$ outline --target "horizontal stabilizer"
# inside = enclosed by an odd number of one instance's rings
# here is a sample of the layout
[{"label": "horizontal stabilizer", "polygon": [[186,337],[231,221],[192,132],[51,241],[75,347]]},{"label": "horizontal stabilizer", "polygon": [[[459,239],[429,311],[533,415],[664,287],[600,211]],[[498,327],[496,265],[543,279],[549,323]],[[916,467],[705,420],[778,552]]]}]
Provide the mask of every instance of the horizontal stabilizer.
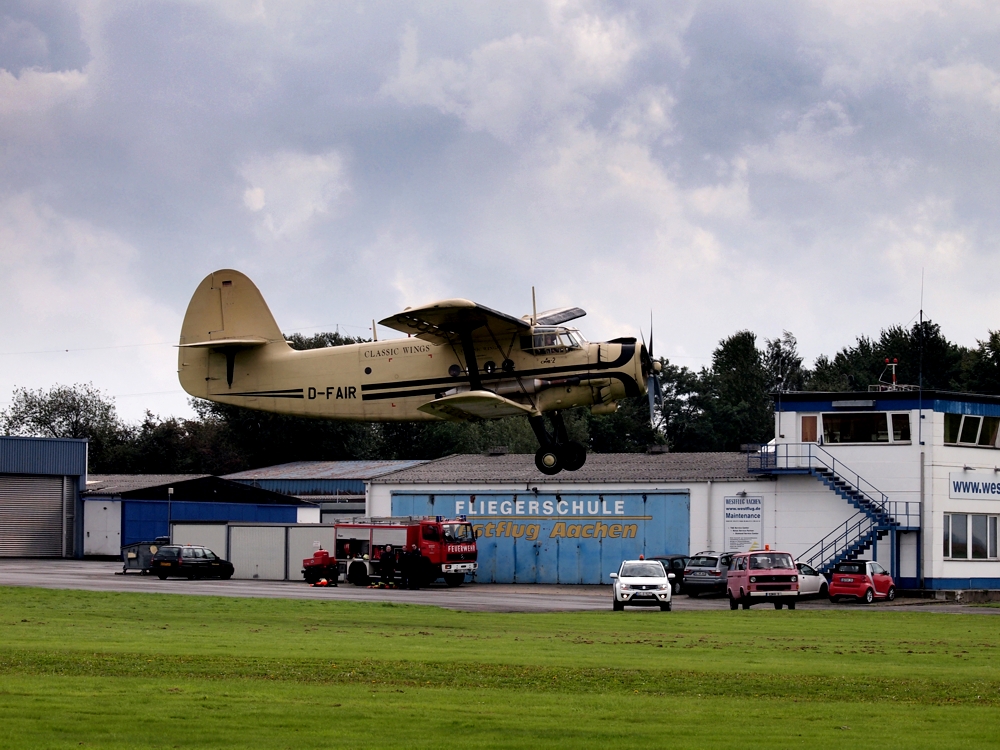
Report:
[{"label": "horizontal stabilizer", "polygon": [[529,416],[535,412],[531,408],[488,391],[469,391],[433,400],[417,408],[421,411],[449,421],[461,421],[499,418],[511,416]]},{"label": "horizontal stabilizer", "polygon": [[225,338],[184,344],[180,344],[179,347],[186,348],[212,348],[235,347],[252,347],[263,346],[269,343],[268,340],[260,337],[241,337],[239,338]]}]

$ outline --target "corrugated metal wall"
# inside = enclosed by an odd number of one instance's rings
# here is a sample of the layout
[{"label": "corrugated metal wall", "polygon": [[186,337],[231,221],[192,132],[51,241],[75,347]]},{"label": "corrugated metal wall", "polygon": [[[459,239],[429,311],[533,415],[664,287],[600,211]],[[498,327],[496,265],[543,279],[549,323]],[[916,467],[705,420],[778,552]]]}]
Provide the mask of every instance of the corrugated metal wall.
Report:
[{"label": "corrugated metal wall", "polygon": [[313,555],[317,548],[315,545],[317,541],[322,548],[334,554],[336,538],[336,529],[332,526],[323,526],[316,524],[310,524],[304,527],[288,527],[288,580],[302,580],[302,561]]},{"label": "corrugated metal wall", "polygon": [[[72,553],[72,514],[67,528],[67,507],[64,477],[0,475],[0,556],[60,557]],[[71,514],[75,495],[71,491],[68,506]],[[70,543],[68,553],[66,549],[67,537]]]},{"label": "corrugated metal wall", "polygon": [[286,576],[286,526],[229,526],[229,535],[230,561],[235,567],[234,578],[245,579],[285,580]]},{"label": "corrugated metal wall", "polygon": [[0,436],[0,473],[14,474],[85,477],[87,465],[87,442],[83,440]]},{"label": "corrugated metal wall", "polygon": [[426,494],[405,492],[392,495],[392,515],[467,515],[477,534],[479,569],[475,579],[479,582],[589,584],[610,583],[609,573],[617,571],[623,559],[674,553],[688,553],[690,544],[690,499],[687,493],[627,493],[605,494],[577,492],[545,493],[444,493]]},{"label": "corrugated metal wall", "polygon": [[[199,522],[212,521],[241,521],[253,523],[295,523],[297,519],[297,506],[175,501],[169,505],[170,520]],[[149,541],[168,534],[168,503],[164,501],[138,500],[124,500],[122,514],[123,524],[122,545],[145,541]]]},{"label": "corrugated metal wall", "polygon": [[222,523],[205,524],[183,523],[181,524],[172,524],[171,541],[175,544],[186,544],[203,546],[209,548],[219,556],[228,559],[228,529],[226,524]]}]

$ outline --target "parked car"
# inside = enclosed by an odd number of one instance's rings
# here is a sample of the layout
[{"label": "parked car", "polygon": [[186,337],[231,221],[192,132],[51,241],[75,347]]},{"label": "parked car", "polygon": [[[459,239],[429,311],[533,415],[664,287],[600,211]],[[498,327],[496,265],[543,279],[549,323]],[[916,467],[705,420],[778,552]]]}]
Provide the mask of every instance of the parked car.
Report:
[{"label": "parked car", "polygon": [[668,573],[673,573],[674,575],[672,594],[676,595],[682,593],[684,578],[684,572],[690,557],[686,555],[676,554],[671,555],[655,556],[647,558],[647,559],[660,561]]},{"label": "parked car", "polygon": [[169,545],[158,548],[151,561],[151,572],[163,581],[169,576],[192,578],[214,577],[226,580],[232,577],[234,570],[232,563],[221,558],[208,548],[194,545]]},{"label": "parked car", "polygon": [[733,554],[727,579],[727,591],[730,603],[730,608],[734,610],[740,606],[748,610],[753,604],[768,601],[773,603],[775,609],[781,609],[785,604],[790,609],[794,609],[799,596],[798,572],[791,553],[764,549],[752,552]]},{"label": "parked car", "polygon": [[828,595],[828,583],[826,577],[810,566],[805,563],[800,562],[795,565],[799,573],[799,597],[815,597],[826,598]]},{"label": "parked car", "polygon": [[710,550],[698,553],[690,558],[684,571],[683,578],[684,584],[682,592],[693,598],[703,593],[724,593],[726,589],[726,579],[733,553],[719,553]]},{"label": "parked car", "polygon": [[609,574],[613,581],[613,611],[622,611],[626,605],[643,606],[659,606],[662,611],[671,611],[672,587],[673,573],[668,573],[659,560],[623,560],[618,573]]},{"label": "parked car", "polygon": [[872,561],[856,560],[838,563],[834,568],[828,590],[830,601],[837,602],[843,597],[850,597],[868,604],[877,599],[894,600],[896,592],[894,582],[890,574],[879,563]]}]

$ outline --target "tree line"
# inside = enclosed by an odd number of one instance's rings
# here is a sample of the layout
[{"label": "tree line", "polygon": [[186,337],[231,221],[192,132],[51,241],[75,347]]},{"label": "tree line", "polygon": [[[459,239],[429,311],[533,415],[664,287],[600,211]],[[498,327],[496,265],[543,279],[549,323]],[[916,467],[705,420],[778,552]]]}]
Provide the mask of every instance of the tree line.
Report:
[{"label": "tree line", "polygon": [[[973,348],[949,342],[932,321],[884,329],[877,338],[861,337],[831,357],[819,356],[811,369],[804,366],[794,336],[788,332],[760,343],[753,332],[742,330],[720,341],[708,366],[695,370],[663,360],[659,376],[663,397],[651,424],[646,397],[622,400],[616,413],[596,416],[581,408],[565,412],[570,439],[582,441],[592,452],[640,452],[657,443],[677,452],[732,451],[747,443],[766,442],[773,437],[773,393],[785,391],[850,391],[888,380],[885,359],[898,359],[897,381],[933,389],[1000,395],[1000,331],[993,331]],[[10,435],[88,438],[91,473],[225,473],[298,460],[431,459],[455,453],[478,453],[498,445],[516,453],[533,453],[538,445],[525,418],[463,423],[438,422],[369,424],[310,419],[272,414],[192,398],[193,418],[161,417],[148,412],[139,424],[119,419],[113,399],[88,383],[42,389],[16,388],[10,406],[0,414],[0,433]],[[321,333],[308,337],[297,334],[285,337],[294,349],[313,349],[365,341],[335,333]]]}]

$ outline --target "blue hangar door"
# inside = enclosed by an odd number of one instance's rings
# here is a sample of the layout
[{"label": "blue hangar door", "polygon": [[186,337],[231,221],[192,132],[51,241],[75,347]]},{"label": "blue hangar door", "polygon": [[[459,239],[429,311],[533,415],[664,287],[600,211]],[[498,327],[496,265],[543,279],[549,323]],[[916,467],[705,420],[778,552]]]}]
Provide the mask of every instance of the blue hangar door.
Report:
[{"label": "blue hangar door", "polygon": [[553,493],[443,493],[427,494],[400,492],[392,495],[392,516],[467,515],[477,534],[479,570],[475,580],[496,583],[568,583],[587,584],[610,583],[609,574],[617,571],[623,559],[689,552],[690,501],[688,492],[595,494],[571,492]]}]

